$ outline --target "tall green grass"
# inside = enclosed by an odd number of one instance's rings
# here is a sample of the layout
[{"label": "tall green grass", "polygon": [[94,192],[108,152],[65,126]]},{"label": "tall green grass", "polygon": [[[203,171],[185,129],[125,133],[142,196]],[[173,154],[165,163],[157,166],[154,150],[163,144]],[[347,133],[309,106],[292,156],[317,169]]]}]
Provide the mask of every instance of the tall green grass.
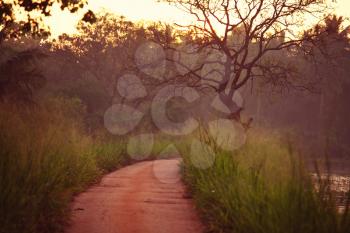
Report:
[{"label": "tall green grass", "polygon": [[[204,170],[196,167],[191,162],[189,150],[184,156],[183,171],[184,179],[193,195],[195,202],[208,226],[210,232],[259,233],[345,233],[350,232],[350,215],[348,207],[342,215],[338,210],[328,183],[323,181],[319,184],[320,189],[316,191],[309,175],[303,164],[302,159],[294,152],[289,144],[265,135],[249,135],[247,144],[232,154],[215,148],[216,159],[214,165]],[[208,144],[215,144],[209,137],[202,137],[202,141]]]},{"label": "tall green grass", "polygon": [[81,190],[98,179],[103,172],[112,170],[121,165],[125,159],[122,152],[122,143],[111,142],[93,139],[85,133],[83,121],[84,109],[79,100],[60,98],[55,98],[47,101],[39,106],[25,107],[21,108],[3,104],[0,107],[0,233],[23,233],[56,232],[61,230],[67,216],[69,203],[73,194]]}]

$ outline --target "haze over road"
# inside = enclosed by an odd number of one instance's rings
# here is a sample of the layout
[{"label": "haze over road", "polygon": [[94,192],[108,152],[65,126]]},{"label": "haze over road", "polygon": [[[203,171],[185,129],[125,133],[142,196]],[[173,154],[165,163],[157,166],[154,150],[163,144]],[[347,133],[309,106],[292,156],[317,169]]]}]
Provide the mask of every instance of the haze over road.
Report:
[{"label": "haze over road", "polygon": [[161,160],[142,162],[123,168],[104,177],[100,183],[92,187],[85,192],[77,196],[73,204],[73,210],[72,225],[67,229],[66,233],[179,233],[191,233],[202,232],[204,229],[194,209],[191,199],[185,199],[183,195],[185,191],[184,185],[180,182],[179,167],[179,160],[174,159],[172,160]]}]

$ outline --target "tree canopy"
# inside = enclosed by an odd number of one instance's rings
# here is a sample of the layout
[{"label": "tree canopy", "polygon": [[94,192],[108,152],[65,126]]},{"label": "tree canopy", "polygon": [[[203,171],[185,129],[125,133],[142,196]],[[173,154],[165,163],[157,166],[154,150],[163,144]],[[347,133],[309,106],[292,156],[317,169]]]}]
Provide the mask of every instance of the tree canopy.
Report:
[{"label": "tree canopy", "polygon": [[[203,79],[205,84],[215,89],[223,103],[230,109],[234,116],[235,112],[239,112],[233,100],[234,93],[251,81],[258,79],[270,80],[273,84],[280,84],[286,86],[293,85],[292,79],[296,72],[295,67],[290,63],[290,59],[279,59],[288,52],[288,58],[292,58],[294,53],[299,49],[305,40],[312,41],[319,32],[314,31],[304,35],[300,30],[306,17],[322,17],[326,6],[321,0],[244,0],[240,1],[236,0],[164,0],[178,7],[195,18],[196,22],[189,25],[177,25],[182,28],[191,29],[194,35],[202,38],[201,43],[194,43],[197,52],[207,51],[218,54],[216,61],[205,59],[194,67],[187,64],[179,64],[188,70],[183,75],[192,76],[192,85],[203,85]],[[202,72],[214,62],[222,68],[211,69],[217,74],[213,78],[213,72]]]},{"label": "tree canopy", "polygon": [[[20,0],[8,1],[0,1],[0,42],[9,37],[16,37],[27,34],[38,35],[46,35],[50,32],[41,24],[42,18],[46,16],[50,16],[52,7],[55,3],[59,4],[62,10],[67,9],[72,13],[76,12],[87,4],[87,0]],[[22,21],[16,21],[16,11],[18,9],[24,10],[26,16],[26,20]],[[83,18],[86,22],[87,21],[93,22],[95,18],[92,11],[88,11]],[[33,17],[30,13],[34,11],[40,12],[40,17]]]}]

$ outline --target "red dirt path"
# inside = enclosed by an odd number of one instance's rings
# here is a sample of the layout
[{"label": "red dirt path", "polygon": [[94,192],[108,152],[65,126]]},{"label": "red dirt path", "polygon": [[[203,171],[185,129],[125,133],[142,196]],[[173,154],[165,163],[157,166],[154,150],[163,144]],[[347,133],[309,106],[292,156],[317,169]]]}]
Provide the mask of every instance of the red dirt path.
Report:
[{"label": "red dirt path", "polygon": [[196,233],[203,232],[204,229],[197,216],[192,203],[191,199],[184,199],[184,186],[179,179],[179,160],[159,160],[143,162],[124,168],[105,176],[100,183],[85,192],[77,196],[73,204],[73,213],[71,226],[67,229],[66,233]]}]

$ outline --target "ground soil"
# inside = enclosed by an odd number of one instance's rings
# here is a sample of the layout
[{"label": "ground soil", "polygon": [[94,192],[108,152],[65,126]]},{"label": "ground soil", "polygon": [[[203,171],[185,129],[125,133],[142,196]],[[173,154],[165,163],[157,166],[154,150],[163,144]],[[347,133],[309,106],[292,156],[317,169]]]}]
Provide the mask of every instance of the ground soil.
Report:
[{"label": "ground soil", "polygon": [[174,159],[170,160],[161,160],[141,162],[121,169],[105,176],[99,184],[92,187],[85,192],[76,197],[72,206],[73,215],[70,226],[67,228],[66,233],[192,233],[203,232],[204,228],[198,217],[191,199],[185,193],[185,188],[180,179],[179,170],[179,160]]}]

